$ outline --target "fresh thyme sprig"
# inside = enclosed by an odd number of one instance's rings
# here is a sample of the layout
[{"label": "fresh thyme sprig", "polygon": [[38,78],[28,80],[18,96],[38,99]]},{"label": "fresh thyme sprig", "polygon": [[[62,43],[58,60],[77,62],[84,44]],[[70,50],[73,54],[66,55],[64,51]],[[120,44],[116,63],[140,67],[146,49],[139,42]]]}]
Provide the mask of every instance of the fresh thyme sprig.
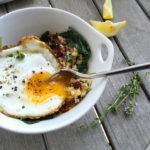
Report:
[{"label": "fresh thyme sprig", "polygon": [[[87,128],[92,127],[94,127],[98,125],[99,121],[103,121],[103,120],[110,111],[114,111],[117,112],[121,107],[122,109],[122,106],[126,105],[123,109],[124,113],[127,114],[132,114],[134,111],[134,109],[136,105],[136,101],[137,101],[136,99],[139,94],[140,90],[141,79],[140,78],[138,74],[139,73],[133,73],[133,75],[129,83],[129,84],[122,85],[119,91],[117,99],[111,103],[106,106],[101,116],[100,116],[89,123],[89,125],[85,124],[87,130]],[[82,129],[85,129],[83,126],[85,125],[82,125]],[[80,126],[79,127],[80,129]]]},{"label": "fresh thyme sprig", "polygon": [[[140,93],[140,89],[141,79],[138,73],[134,72],[132,77],[129,83],[124,85],[122,85],[120,89],[117,97],[116,100],[107,105],[104,109],[101,116],[98,117],[93,120],[88,124],[82,124],[82,128],[79,127],[79,129],[84,129],[88,129],[88,128],[97,126],[99,123],[99,121],[103,121],[109,112],[113,111],[117,112],[120,109],[122,109],[126,115],[129,115],[133,113],[136,105],[137,99],[137,97]],[[135,65],[135,63],[130,61],[129,59],[125,59],[126,63],[130,66]],[[150,73],[150,72],[147,72],[146,75],[149,75]],[[122,107],[123,106],[125,107]]]}]

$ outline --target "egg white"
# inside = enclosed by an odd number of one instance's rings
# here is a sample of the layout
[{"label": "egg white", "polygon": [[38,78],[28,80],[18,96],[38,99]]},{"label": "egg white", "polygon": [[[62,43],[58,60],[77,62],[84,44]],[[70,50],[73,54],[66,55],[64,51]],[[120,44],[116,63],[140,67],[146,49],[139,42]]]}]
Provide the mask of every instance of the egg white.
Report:
[{"label": "egg white", "polygon": [[[43,43],[38,40],[33,38],[33,39],[26,40],[26,42],[18,46],[9,49],[3,50],[0,54],[0,89],[0,108],[1,112],[5,113],[5,114],[19,118],[37,118],[48,115],[48,114],[52,114],[59,110],[59,108],[63,105],[64,101],[62,97],[57,95],[52,96],[50,99],[43,103],[39,104],[34,103],[30,100],[29,99],[25,92],[25,85],[22,81],[27,79],[32,76],[33,72],[33,71],[38,72],[42,71],[44,72],[46,71],[51,73],[52,74],[56,72],[58,70],[59,66],[56,59],[46,46],[43,46]],[[18,51],[22,52],[25,56],[23,60],[18,60],[14,57],[8,57],[9,54],[13,54],[17,52]],[[17,91],[12,90],[12,87],[17,87]]]}]

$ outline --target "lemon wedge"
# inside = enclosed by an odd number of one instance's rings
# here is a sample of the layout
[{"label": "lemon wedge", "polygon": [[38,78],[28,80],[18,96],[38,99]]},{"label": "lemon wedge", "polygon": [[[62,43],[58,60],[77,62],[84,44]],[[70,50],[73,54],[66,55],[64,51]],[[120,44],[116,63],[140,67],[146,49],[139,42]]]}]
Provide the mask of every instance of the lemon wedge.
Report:
[{"label": "lemon wedge", "polygon": [[105,2],[103,6],[103,18],[106,19],[112,19],[113,17],[112,3],[111,0],[105,0]]},{"label": "lemon wedge", "polygon": [[117,35],[126,25],[126,21],[122,21],[120,22],[114,23],[110,21],[100,22],[101,21],[90,20],[91,25],[96,29],[105,35],[105,36],[110,37]]}]

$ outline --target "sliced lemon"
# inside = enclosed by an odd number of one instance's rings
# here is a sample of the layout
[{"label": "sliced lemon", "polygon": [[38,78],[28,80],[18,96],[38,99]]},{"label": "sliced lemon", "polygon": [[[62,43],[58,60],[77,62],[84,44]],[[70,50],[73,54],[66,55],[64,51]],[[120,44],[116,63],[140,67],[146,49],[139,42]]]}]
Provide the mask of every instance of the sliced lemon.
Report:
[{"label": "sliced lemon", "polygon": [[105,0],[105,2],[103,6],[103,18],[106,19],[112,19],[113,17],[113,13],[112,4],[111,0]]},{"label": "sliced lemon", "polygon": [[90,20],[91,25],[96,29],[105,35],[105,36],[110,37],[117,35],[126,25],[126,21],[125,21],[114,23],[110,21],[101,22],[99,21]]}]

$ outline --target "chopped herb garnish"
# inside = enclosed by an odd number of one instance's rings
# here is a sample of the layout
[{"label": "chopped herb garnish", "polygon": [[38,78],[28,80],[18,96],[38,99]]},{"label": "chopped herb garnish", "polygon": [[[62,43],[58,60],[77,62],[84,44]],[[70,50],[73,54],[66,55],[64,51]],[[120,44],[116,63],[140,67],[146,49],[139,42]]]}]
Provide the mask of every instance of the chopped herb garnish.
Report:
[{"label": "chopped herb garnish", "polygon": [[22,52],[18,51],[15,52],[17,53],[9,54],[8,53],[7,57],[14,57],[18,60],[23,60],[25,56]]},{"label": "chopped herb garnish", "polygon": [[25,56],[22,52],[18,51],[16,53],[16,59],[20,60],[24,59]]},{"label": "chopped herb garnish", "polygon": [[8,54],[7,57],[13,57],[15,55],[11,54]]}]

